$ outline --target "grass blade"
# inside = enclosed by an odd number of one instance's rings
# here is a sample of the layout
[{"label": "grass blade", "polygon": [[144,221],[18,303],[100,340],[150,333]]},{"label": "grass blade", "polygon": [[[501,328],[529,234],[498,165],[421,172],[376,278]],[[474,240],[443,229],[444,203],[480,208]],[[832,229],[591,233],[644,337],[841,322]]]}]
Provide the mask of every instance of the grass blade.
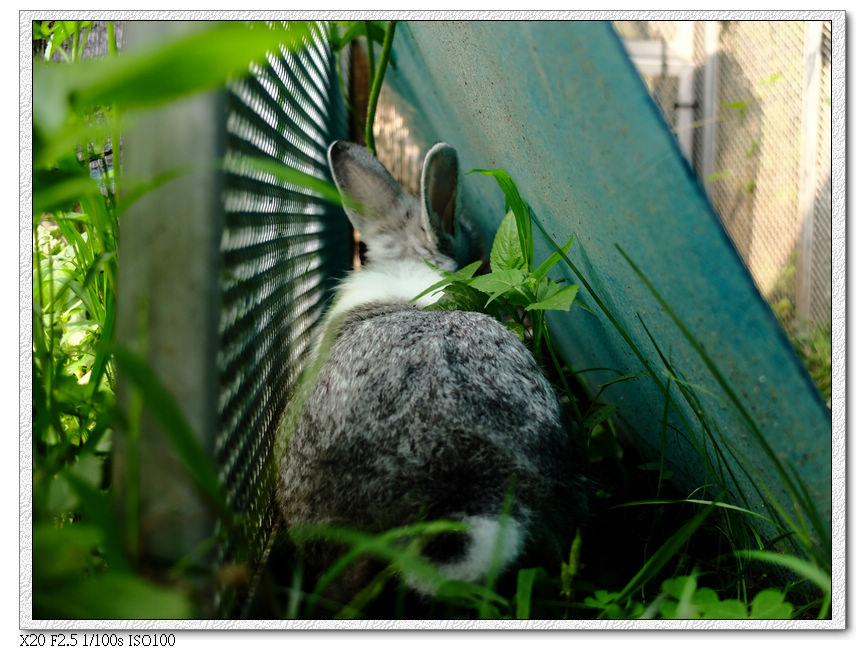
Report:
[{"label": "grass blade", "polygon": [[562,251],[556,250],[540,265],[531,273],[531,277],[539,281],[552,269],[552,267],[562,259],[562,255],[568,251],[574,240],[574,236],[572,235],[569,240],[561,250]]},{"label": "grass blade", "polygon": [[735,552],[736,555],[745,559],[765,562],[786,568],[815,584],[826,594],[831,594],[831,580],[829,575],[813,564],[794,556],[769,551],[741,550]]},{"label": "grass blade", "polygon": [[649,559],[620,593],[617,599],[619,603],[623,602],[658,573],[673,557],[676,553],[693,535],[702,524],[713,508],[713,503],[712,506],[705,508],[696,516],[676,531]]},{"label": "grass blade", "polygon": [[[806,512],[810,524],[822,539],[828,541],[828,535],[822,518],[813,508],[813,501],[804,486],[795,469],[791,467],[789,472],[772,449],[763,433],[717,366],[669,304],[660,294],[648,278],[620,246],[616,245],[617,249],[652,294],[658,303],[671,319],[684,337],[703,362],[741,418],[789,491],[794,501],[807,508]],[[790,475],[798,476],[795,480]]]},{"label": "grass blade", "polygon": [[532,591],[535,580],[544,569],[537,567],[520,570],[517,577],[517,585],[515,598],[517,619],[525,620],[530,618],[532,599]]},{"label": "grass blade", "polygon": [[712,501],[700,499],[687,498],[685,499],[656,499],[633,501],[612,506],[613,509],[625,507],[645,505],[662,505],[688,503],[700,505],[712,506],[737,512],[761,519],[783,530],[779,523],[761,514],[749,509],[718,501]]},{"label": "grass blade", "polygon": [[115,362],[124,375],[141,394],[143,399],[162,426],[161,429],[170,442],[189,475],[208,498],[224,515],[228,515],[230,509],[226,495],[220,481],[212,459],[201,444],[173,396],[168,391],[149,366],[138,357],[123,347],[114,345],[110,349]]}]

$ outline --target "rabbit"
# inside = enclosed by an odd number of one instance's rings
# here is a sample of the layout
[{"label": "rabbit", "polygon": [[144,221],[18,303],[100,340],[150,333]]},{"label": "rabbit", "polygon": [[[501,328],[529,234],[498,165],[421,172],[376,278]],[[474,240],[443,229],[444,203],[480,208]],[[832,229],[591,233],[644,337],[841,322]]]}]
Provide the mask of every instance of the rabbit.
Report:
[{"label": "rabbit", "polygon": [[[511,331],[491,317],[476,312],[423,310],[439,297],[436,292],[413,299],[442,277],[438,269],[456,271],[458,260],[470,250],[470,231],[458,220],[459,174],[457,152],[444,142],[434,145],[425,156],[421,176],[421,199],[404,193],[388,171],[364,146],[337,140],[328,149],[329,165],[348,217],[367,245],[367,261],[341,283],[325,320],[331,339],[319,352],[318,369],[300,403],[279,469],[279,504],[287,525],[325,523],[378,532],[424,520],[447,519],[465,524],[465,531],[436,536],[422,551],[446,580],[483,581],[494,562],[501,571],[513,565],[529,545],[554,554],[554,568],[567,550],[585,509],[585,496],[570,463],[569,445],[558,397],[526,346]],[[403,576],[416,593],[432,595],[436,586],[415,576]],[[322,569],[337,556],[321,556]]]}]

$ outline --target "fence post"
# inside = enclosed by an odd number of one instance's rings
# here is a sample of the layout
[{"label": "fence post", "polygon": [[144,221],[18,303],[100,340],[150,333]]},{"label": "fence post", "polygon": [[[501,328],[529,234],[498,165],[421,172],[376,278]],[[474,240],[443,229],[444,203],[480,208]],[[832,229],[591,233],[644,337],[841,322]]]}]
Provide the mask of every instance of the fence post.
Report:
[{"label": "fence post", "polygon": [[817,183],[818,128],[820,92],[822,29],[822,21],[807,21],[805,36],[803,75],[804,99],[802,107],[802,134],[799,173],[798,224],[800,232],[799,260],[796,284],[796,309],[798,314],[807,319],[813,319],[812,293],[814,224]]},{"label": "fence post", "polygon": [[[716,126],[718,114],[718,77],[720,21],[706,21],[704,25],[705,57],[703,91],[703,109],[702,158],[700,167],[702,178],[707,178],[714,172],[716,147],[715,143],[717,130]],[[714,192],[712,183],[703,184],[707,194],[712,200]]]},{"label": "fence post", "polygon": [[[218,92],[179,101],[138,117],[125,139],[123,188],[128,189],[175,169],[180,176],[142,195],[121,218],[119,240],[118,343],[141,357],[172,396],[203,448],[211,450],[216,411],[217,377],[215,366],[217,339],[219,242],[223,219],[220,175],[214,164],[223,154],[224,99]],[[126,527],[128,543],[144,562],[155,567],[172,564],[212,536],[216,520],[179,461],[153,410],[161,407],[146,404],[137,423],[134,418],[115,441],[114,474],[119,506]],[[144,22],[134,21],[126,26],[130,45],[157,40],[166,36],[195,29],[196,22]],[[125,376],[119,387],[119,402],[125,410],[135,409],[134,381]]]},{"label": "fence post", "polygon": [[[339,91],[325,29],[320,23],[304,23],[298,47],[281,46],[269,51],[266,61],[250,62],[248,74],[230,81],[224,89],[178,101],[137,119],[124,142],[125,156],[121,186],[129,192],[166,174],[170,180],[146,191],[120,220],[118,342],[140,357],[175,401],[203,454],[184,465],[159,418],[161,404],[137,396],[135,375],[124,376],[117,397],[130,424],[118,434],[114,452],[114,483],[131,553],[155,573],[191,556],[214,569],[199,590],[214,597],[204,608],[225,615],[248,611],[278,523],[274,502],[275,447],[281,415],[302,368],[313,328],[350,261],[348,223],[339,205],[330,202],[319,191],[277,173],[281,166],[329,183],[326,149],[332,140],[345,138],[345,108]],[[215,510],[191,477],[205,465],[221,488],[236,522],[231,532],[221,526]],[[135,23],[128,26],[131,45],[189,32],[202,23]]]}]

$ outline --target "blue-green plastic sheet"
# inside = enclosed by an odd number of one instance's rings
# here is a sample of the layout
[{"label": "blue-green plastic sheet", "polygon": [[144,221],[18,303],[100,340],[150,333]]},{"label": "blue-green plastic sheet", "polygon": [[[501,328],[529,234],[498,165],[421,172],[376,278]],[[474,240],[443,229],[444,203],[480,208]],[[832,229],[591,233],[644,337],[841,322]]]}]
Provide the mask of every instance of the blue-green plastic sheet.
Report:
[{"label": "blue-green plastic sheet", "polygon": [[[606,368],[582,373],[593,391],[620,375],[640,375],[606,387],[601,400],[615,404],[620,430],[656,459],[664,448],[664,462],[677,486],[688,493],[707,484],[718,494],[726,483],[724,499],[766,514],[762,492],[770,492],[786,510],[793,512],[786,486],[754,430],[759,430],[786,472],[794,468],[807,487],[825,524],[830,521],[830,413],[748,272],[610,24],[603,22],[479,22],[400,22],[394,45],[395,66],[386,78],[398,106],[421,146],[446,140],[460,152],[462,170],[503,168],[510,173],[546,231],[560,246],[576,235],[568,255],[586,282],[561,263],[556,272],[581,285],[580,294],[593,313],[580,309],[552,317],[552,330],[568,364],[577,369]],[[464,176],[464,200],[488,249],[504,211],[504,197],[492,178],[475,174]],[[536,231],[536,257],[542,259],[553,250]],[[706,468],[700,446],[724,473],[723,481]],[[624,255],[643,273],[670,309],[666,310]],[[717,376],[697,349],[713,360]],[[700,402],[689,405],[686,393]]]}]

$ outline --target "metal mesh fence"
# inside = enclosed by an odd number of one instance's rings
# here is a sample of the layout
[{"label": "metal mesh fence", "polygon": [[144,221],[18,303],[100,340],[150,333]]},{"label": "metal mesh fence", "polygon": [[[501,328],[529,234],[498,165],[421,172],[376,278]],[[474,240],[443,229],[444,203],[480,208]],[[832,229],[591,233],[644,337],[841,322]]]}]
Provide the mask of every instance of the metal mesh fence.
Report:
[{"label": "metal mesh fence", "polygon": [[671,128],[675,127],[676,121],[676,105],[678,89],[678,80],[674,77],[658,75],[654,75],[645,78],[646,85],[650,93],[661,109],[666,122]]},{"label": "metal mesh fence", "polygon": [[717,151],[715,161],[713,198],[726,227],[762,293],[771,300],[796,299],[790,279],[799,240],[798,205],[799,160],[802,137],[801,115],[803,98],[802,71],[804,44],[804,23],[730,22],[723,25],[721,31],[718,93],[721,109],[717,127]]},{"label": "metal mesh fence", "polygon": [[[218,421],[214,450],[222,481],[237,512],[251,514],[246,532],[252,558],[263,553],[276,518],[272,496],[273,464],[269,462],[277,427],[293,385],[297,379],[314,324],[324,309],[330,288],[350,263],[349,227],[340,207],[326,202],[312,192],[244,164],[244,157],[266,158],[321,179],[331,179],[325,151],[332,140],[345,137],[345,107],[334,76],[334,62],[321,26],[315,25],[305,51],[273,53],[267,65],[254,68],[250,77],[232,86],[228,100],[225,186],[224,191],[225,225],[220,248],[222,259],[218,365],[219,374]],[[221,563],[229,561],[232,549],[223,548]]]},{"label": "metal mesh fence", "polygon": [[[694,82],[694,99],[695,106],[693,128],[693,146],[692,165],[699,178],[702,170],[701,160],[703,156],[704,145],[703,140],[699,135],[703,132],[700,126],[706,118],[706,112],[703,99],[705,91],[705,79],[706,75],[704,65],[697,65],[695,69]],[[694,26],[693,57],[695,62],[706,62],[706,40],[705,27],[703,21],[695,21]]]},{"label": "metal mesh fence", "polygon": [[682,23],[675,21],[614,21],[613,25],[620,37],[627,42],[655,42],[661,45],[661,53],[656,72],[641,71],[648,91],[658,105],[668,125],[672,130],[677,127],[679,103],[679,85],[682,81],[669,67],[670,60],[683,55],[682,48],[689,50],[684,54],[689,55],[693,44],[689,42],[685,44],[686,35],[681,30]]},{"label": "metal mesh fence", "polygon": [[679,23],[675,21],[615,21],[613,24],[617,32],[621,38],[629,40],[657,40],[671,41],[675,36],[678,29]]},{"label": "metal mesh fence", "polygon": [[821,324],[829,322],[831,314],[831,111],[832,86],[831,81],[831,21],[824,21],[822,27],[820,71],[820,83],[817,134],[818,145],[816,154],[817,170],[816,196],[814,210],[813,260],[812,264],[810,305],[813,319]]},{"label": "metal mesh fence", "polygon": [[[702,180],[738,251],[764,297],[771,302],[790,302],[799,318],[824,324],[830,317],[831,269],[830,245],[831,203],[829,186],[831,133],[831,22],[823,20],[821,55],[817,70],[820,79],[819,104],[809,115],[807,21],[725,21],[719,22],[629,21],[613,23],[622,39],[682,43],[682,29],[692,30],[691,56],[694,64],[693,167]],[[675,125],[676,77],[643,74],[645,82],[672,129]],[[816,183],[803,182],[816,166]],[[813,118],[817,123],[816,129],[808,124]]]}]

